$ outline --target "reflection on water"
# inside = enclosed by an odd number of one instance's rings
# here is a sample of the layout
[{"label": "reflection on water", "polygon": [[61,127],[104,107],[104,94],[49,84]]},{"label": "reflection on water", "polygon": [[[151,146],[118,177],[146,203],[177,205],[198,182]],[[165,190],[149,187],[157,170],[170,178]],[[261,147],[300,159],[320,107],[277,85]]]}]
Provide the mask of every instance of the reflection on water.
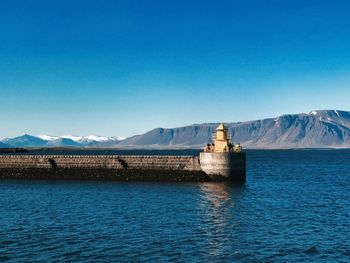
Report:
[{"label": "reflection on water", "polygon": [[227,253],[227,251],[236,252],[232,246],[235,243],[231,241],[237,241],[237,237],[231,238],[227,238],[235,235],[236,230],[239,226],[240,222],[240,218],[236,216],[235,209],[239,208],[239,203],[245,191],[245,184],[236,185],[225,183],[213,183],[207,182],[199,185],[201,195],[201,199],[199,204],[201,213],[202,213],[203,224],[207,226],[206,232],[207,234],[207,251],[209,258],[216,255],[221,255]]},{"label": "reflection on water", "polygon": [[202,201],[206,206],[210,205],[216,213],[220,212],[220,208],[224,208],[226,209],[234,206],[236,202],[238,202],[242,195],[246,189],[246,184],[218,183],[207,182],[199,184],[199,186],[201,191],[201,195]]},{"label": "reflection on water", "polygon": [[202,194],[201,196],[204,202],[210,204],[218,210],[221,207],[226,205],[226,203],[231,201],[230,190],[230,185],[228,185],[224,183],[218,183],[206,182],[199,185]]}]

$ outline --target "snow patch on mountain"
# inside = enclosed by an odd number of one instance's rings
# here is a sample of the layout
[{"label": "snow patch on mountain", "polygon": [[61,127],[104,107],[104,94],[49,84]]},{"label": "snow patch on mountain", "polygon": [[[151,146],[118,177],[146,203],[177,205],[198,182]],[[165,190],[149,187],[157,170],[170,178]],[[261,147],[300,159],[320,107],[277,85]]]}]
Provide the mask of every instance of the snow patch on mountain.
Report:
[{"label": "snow patch on mountain", "polygon": [[82,136],[68,135],[64,135],[59,137],[62,138],[69,139],[76,142],[80,142],[81,141],[83,137]]},{"label": "snow patch on mountain", "polygon": [[126,137],[114,137],[98,136],[94,135],[82,136],[70,135],[54,136],[42,134],[37,136],[39,138],[48,141],[53,141],[61,139],[68,139],[78,143],[87,142],[101,142],[116,141],[120,141],[126,139]]},{"label": "snow patch on mountain", "polygon": [[52,141],[57,140],[61,137],[57,136],[43,135],[38,135],[37,137],[44,140],[48,141]]},{"label": "snow patch on mountain", "polygon": [[66,135],[60,136],[55,136],[43,134],[36,136],[25,134],[20,136],[12,138],[5,138],[0,141],[10,147],[50,147],[54,146],[61,147],[90,147],[108,147],[113,146],[117,144],[125,138],[121,137],[111,137],[91,135],[85,136]]}]

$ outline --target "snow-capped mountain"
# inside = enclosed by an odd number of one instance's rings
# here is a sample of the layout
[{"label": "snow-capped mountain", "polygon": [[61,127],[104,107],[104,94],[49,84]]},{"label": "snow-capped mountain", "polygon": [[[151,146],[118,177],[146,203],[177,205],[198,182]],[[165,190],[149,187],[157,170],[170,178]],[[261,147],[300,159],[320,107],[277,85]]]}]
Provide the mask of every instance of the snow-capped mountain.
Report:
[{"label": "snow-capped mountain", "polygon": [[117,142],[122,140],[126,138],[122,137],[110,137],[91,135],[86,136],[66,135],[59,136],[43,135],[38,135],[37,137],[47,141],[67,140],[69,140],[79,144],[80,145],[88,145],[91,143],[100,143],[113,142]]},{"label": "snow-capped mountain", "polygon": [[1,142],[12,147],[42,147],[46,146],[47,142],[47,141],[42,139],[38,137],[27,134],[25,134],[23,135],[18,137],[12,138],[8,138],[1,140]]},{"label": "snow-capped mountain", "polygon": [[0,140],[0,148],[11,147],[86,147],[90,146],[93,147],[112,146],[117,144],[125,138],[121,137],[108,137],[91,135],[87,136],[76,136],[72,135],[54,136],[44,134],[36,136],[25,134],[18,137],[11,138],[7,138]]},{"label": "snow-capped mountain", "polygon": [[[275,149],[288,148],[350,148],[350,112],[346,111],[330,110],[317,110],[309,113],[291,114],[286,114],[278,117],[244,122],[228,123],[225,124],[232,136],[233,142],[240,143],[246,148],[271,148]],[[189,126],[174,128],[156,128],[144,134],[133,136],[128,138],[96,136],[92,135],[88,136],[75,136],[71,135],[55,136],[46,135],[32,136],[27,134],[14,138],[9,138],[0,140],[0,148],[11,147],[109,147],[115,146],[120,147],[149,148],[177,148],[182,147],[201,148],[207,143],[211,141],[212,135],[219,123],[205,123],[203,124],[194,124]]]}]

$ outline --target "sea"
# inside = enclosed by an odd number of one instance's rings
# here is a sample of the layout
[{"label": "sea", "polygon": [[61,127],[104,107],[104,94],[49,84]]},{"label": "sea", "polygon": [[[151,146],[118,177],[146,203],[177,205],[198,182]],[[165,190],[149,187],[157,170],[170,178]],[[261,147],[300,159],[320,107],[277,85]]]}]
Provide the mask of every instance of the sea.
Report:
[{"label": "sea", "polygon": [[[0,180],[0,261],[7,262],[277,262],[350,262],[350,150],[247,150],[247,182],[242,184],[217,183],[111,182],[16,180]],[[123,154],[198,154],[198,151],[139,151],[130,151]],[[97,154],[120,154],[114,151],[103,152]]]}]

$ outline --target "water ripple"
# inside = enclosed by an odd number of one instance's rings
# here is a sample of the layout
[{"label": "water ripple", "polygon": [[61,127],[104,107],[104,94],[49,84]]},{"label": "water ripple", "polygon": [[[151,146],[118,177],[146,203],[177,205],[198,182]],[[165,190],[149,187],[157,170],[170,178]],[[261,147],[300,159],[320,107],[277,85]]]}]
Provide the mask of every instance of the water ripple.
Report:
[{"label": "water ripple", "polygon": [[45,181],[0,181],[0,261],[15,262],[160,262],[300,262],[350,262],[350,159],[350,151],[300,151],[296,154],[290,151],[249,151],[248,156],[248,183],[241,185],[233,185],[216,183],[132,183]]}]

